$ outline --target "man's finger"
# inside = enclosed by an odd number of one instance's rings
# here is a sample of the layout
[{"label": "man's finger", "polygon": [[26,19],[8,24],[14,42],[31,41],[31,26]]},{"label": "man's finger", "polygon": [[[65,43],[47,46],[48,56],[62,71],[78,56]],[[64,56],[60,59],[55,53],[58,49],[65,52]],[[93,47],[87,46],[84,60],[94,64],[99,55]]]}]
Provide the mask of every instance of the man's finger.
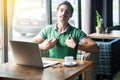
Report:
[{"label": "man's finger", "polygon": [[53,39],[49,39],[48,42],[51,42],[52,40]]},{"label": "man's finger", "polygon": [[52,42],[54,42],[58,40],[56,39],[52,39],[51,43]]},{"label": "man's finger", "polygon": [[73,39],[72,35],[70,33],[69,38],[69,39]]}]

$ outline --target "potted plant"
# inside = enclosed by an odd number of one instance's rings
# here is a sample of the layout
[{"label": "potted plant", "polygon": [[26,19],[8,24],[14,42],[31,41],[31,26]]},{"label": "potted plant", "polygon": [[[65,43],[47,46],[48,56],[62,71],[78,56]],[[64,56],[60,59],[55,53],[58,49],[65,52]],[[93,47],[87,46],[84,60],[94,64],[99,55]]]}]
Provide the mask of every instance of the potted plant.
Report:
[{"label": "potted plant", "polygon": [[103,20],[101,16],[97,10],[96,11],[96,22],[97,24],[96,29],[96,33],[101,33],[102,22]]}]

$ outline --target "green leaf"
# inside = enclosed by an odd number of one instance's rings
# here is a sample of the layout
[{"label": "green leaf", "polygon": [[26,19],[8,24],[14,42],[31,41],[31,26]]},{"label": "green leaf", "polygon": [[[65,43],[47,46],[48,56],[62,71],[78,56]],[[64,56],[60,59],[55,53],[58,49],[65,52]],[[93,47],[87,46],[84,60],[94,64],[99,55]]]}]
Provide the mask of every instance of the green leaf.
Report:
[{"label": "green leaf", "polygon": [[102,20],[103,20],[101,16],[97,10],[96,11],[96,15],[97,27],[101,27],[102,25]]}]

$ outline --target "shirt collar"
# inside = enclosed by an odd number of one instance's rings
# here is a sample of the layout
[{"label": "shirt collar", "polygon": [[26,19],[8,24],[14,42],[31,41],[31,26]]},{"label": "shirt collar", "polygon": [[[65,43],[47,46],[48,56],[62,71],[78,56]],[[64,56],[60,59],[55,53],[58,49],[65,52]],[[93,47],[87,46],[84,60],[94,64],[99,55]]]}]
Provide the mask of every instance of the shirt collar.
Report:
[{"label": "shirt collar", "polygon": [[[69,30],[71,27],[71,25],[69,23],[66,29],[65,29],[63,33],[69,31]],[[54,24],[54,28],[57,32],[58,31],[57,24],[58,23]]]}]

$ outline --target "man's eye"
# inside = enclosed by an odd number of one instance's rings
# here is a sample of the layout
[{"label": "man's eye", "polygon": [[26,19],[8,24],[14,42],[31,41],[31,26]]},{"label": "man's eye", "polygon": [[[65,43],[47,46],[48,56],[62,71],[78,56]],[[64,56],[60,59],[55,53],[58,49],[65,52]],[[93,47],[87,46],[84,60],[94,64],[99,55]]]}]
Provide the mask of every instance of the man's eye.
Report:
[{"label": "man's eye", "polygon": [[72,13],[70,11],[66,11],[67,15],[68,14]]},{"label": "man's eye", "polygon": [[63,9],[59,10],[62,12],[63,12]]}]

